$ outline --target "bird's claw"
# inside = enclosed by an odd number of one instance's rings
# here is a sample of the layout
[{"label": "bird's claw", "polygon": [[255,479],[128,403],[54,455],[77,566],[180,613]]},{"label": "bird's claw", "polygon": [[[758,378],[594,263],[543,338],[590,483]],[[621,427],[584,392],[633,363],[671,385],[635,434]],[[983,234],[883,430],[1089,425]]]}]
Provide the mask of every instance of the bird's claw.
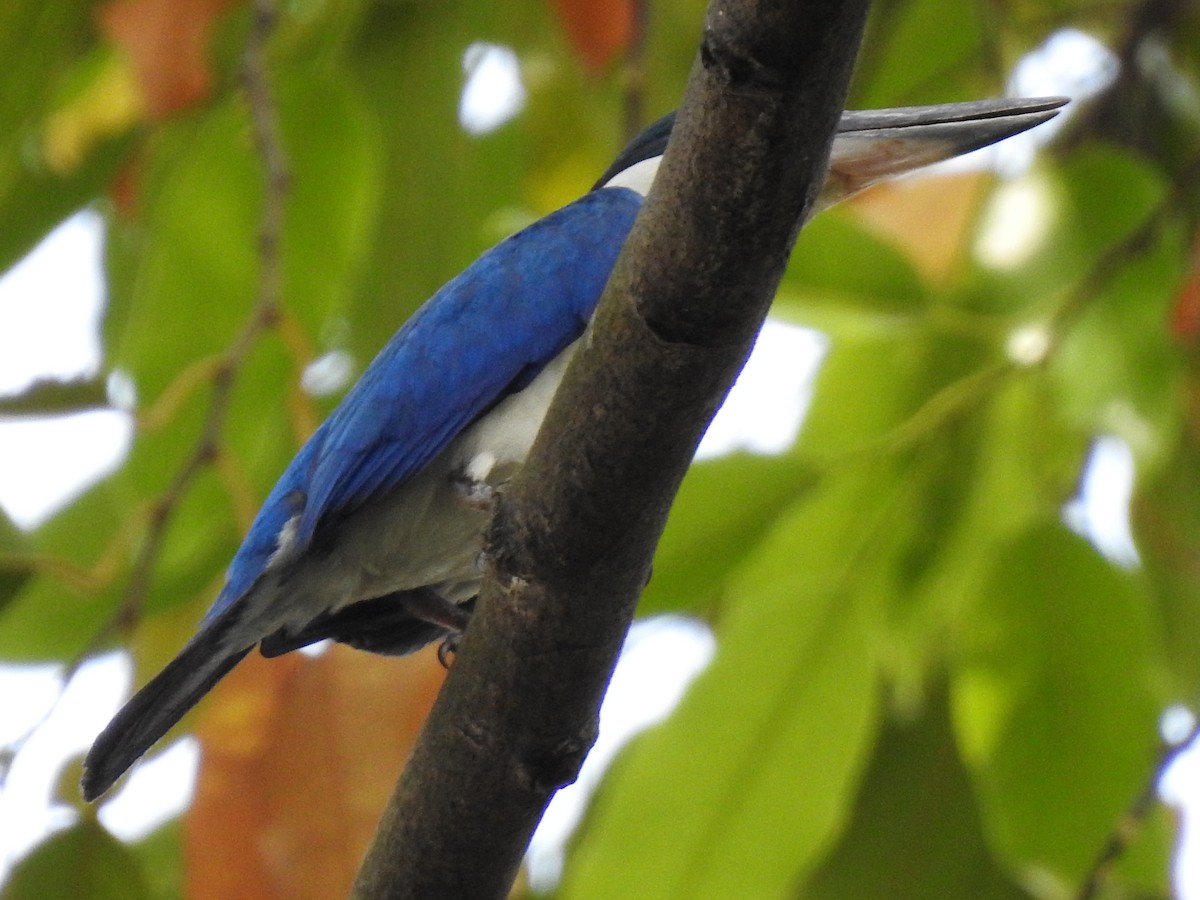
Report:
[{"label": "bird's claw", "polygon": [[437,659],[444,669],[449,670],[453,663],[453,658],[457,654],[460,641],[462,636],[462,632],[458,632],[447,635],[438,646],[437,653]]}]

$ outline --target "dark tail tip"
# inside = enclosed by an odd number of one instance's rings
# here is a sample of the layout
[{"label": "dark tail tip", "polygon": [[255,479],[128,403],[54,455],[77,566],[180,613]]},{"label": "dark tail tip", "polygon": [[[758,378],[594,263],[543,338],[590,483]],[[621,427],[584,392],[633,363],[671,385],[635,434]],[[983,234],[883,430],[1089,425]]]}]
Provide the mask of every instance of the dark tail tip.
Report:
[{"label": "dark tail tip", "polygon": [[123,773],[171,728],[222,678],[249,652],[249,647],[230,653],[222,651],[221,644],[231,622],[223,616],[192,639],[174,660],[160,673],[131,698],[99,735],[85,758],[81,792],[87,801],[93,801],[108,790]]}]

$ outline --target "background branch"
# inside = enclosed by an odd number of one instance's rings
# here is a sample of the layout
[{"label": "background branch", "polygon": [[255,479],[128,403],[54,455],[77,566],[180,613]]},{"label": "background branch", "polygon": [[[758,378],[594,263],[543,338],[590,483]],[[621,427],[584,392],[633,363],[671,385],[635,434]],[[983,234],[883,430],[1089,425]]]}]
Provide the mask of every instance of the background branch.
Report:
[{"label": "background branch", "polygon": [[1159,787],[1167,771],[1180,756],[1191,749],[1200,736],[1200,723],[1196,723],[1179,742],[1165,742],[1160,749],[1158,758],[1148,777],[1126,809],[1114,824],[1082,882],[1074,900],[1094,900],[1101,896],[1115,868],[1137,840],[1149,818],[1160,802]]},{"label": "background branch", "polygon": [[290,181],[278,125],[275,103],[266,74],[266,47],[275,23],[274,0],[255,0],[243,65],[243,79],[252,119],[255,143],[262,161],[264,186],[263,203],[258,235],[259,280],[257,297],[252,312],[224,355],[214,363],[211,374],[211,397],[198,439],[165,491],[149,509],[147,531],[132,567],[130,578],[120,605],[83,655],[93,651],[116,630],[128,628],[135,622],[149,590],[155,564],[161,552],[171,518],[197,476],[216,460],[220,452],[220,438],[228,413],[237,374],[264,332],[275,326],[280,316],[281,261],[280,248],[285,200]]},{"label": "background branch", "polygon": [[555,790],[573,780],[595,736],[598,709],[671,503],[706,425],[744,362],[774,294],[794,238],[818,190],[865,18],[866,2],[838,4],[719,0],[712,4],[674,136],[655,185],[617,264],[591,330],[568,373],[529,461],[500,501],[490,540],[490,566],[481,601],[449,677],[389,805],[355,887],[357,897],[503,897],[509,888],[533,830]]}]

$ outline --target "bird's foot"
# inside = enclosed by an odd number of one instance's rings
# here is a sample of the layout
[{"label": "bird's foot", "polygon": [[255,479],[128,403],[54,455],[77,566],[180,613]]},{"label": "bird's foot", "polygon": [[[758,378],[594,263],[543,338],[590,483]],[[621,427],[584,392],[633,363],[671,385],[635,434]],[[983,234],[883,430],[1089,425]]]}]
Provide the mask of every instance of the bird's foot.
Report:
[{"label": "bird's foot", "polygon": [[448,669],[456,652],[463,633],[469,623],[473,609],[473,600],[460,604],[449,601],[432,589],[426,588],[402,593],[401,600],[407,613],[414,618],[439,626],[449,632],[438,647],[437,655],[439,662]]},{"label": "bird's foot", "polygon": [[430,588],[402,592],[399,596],[399,600],[404,606],[406,612],[414,618],[438,626],[452,633],[461,634],[466,628],[470,620],[471,611],[463,605],[449,601]]}]

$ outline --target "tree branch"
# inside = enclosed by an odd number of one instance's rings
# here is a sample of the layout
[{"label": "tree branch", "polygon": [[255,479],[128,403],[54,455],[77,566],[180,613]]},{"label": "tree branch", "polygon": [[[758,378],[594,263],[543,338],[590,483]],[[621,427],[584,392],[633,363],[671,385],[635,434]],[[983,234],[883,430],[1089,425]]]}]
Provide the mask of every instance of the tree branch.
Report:
[{"label": "tree branch", "polygon": [[598,710],[672,500],[705,428],[746,358],[770,303],[798,230],[818,193],[865,16],[866,0],[843,3],[713,0],[677,125],[656,183],[620,256],[593,324],[564,380],[529,460],[499,502],[490,537],[488,575],[470,630],[387,809],[354,891],[361,897],[504,897],[551,794],[573,780],[595,737]]}]

